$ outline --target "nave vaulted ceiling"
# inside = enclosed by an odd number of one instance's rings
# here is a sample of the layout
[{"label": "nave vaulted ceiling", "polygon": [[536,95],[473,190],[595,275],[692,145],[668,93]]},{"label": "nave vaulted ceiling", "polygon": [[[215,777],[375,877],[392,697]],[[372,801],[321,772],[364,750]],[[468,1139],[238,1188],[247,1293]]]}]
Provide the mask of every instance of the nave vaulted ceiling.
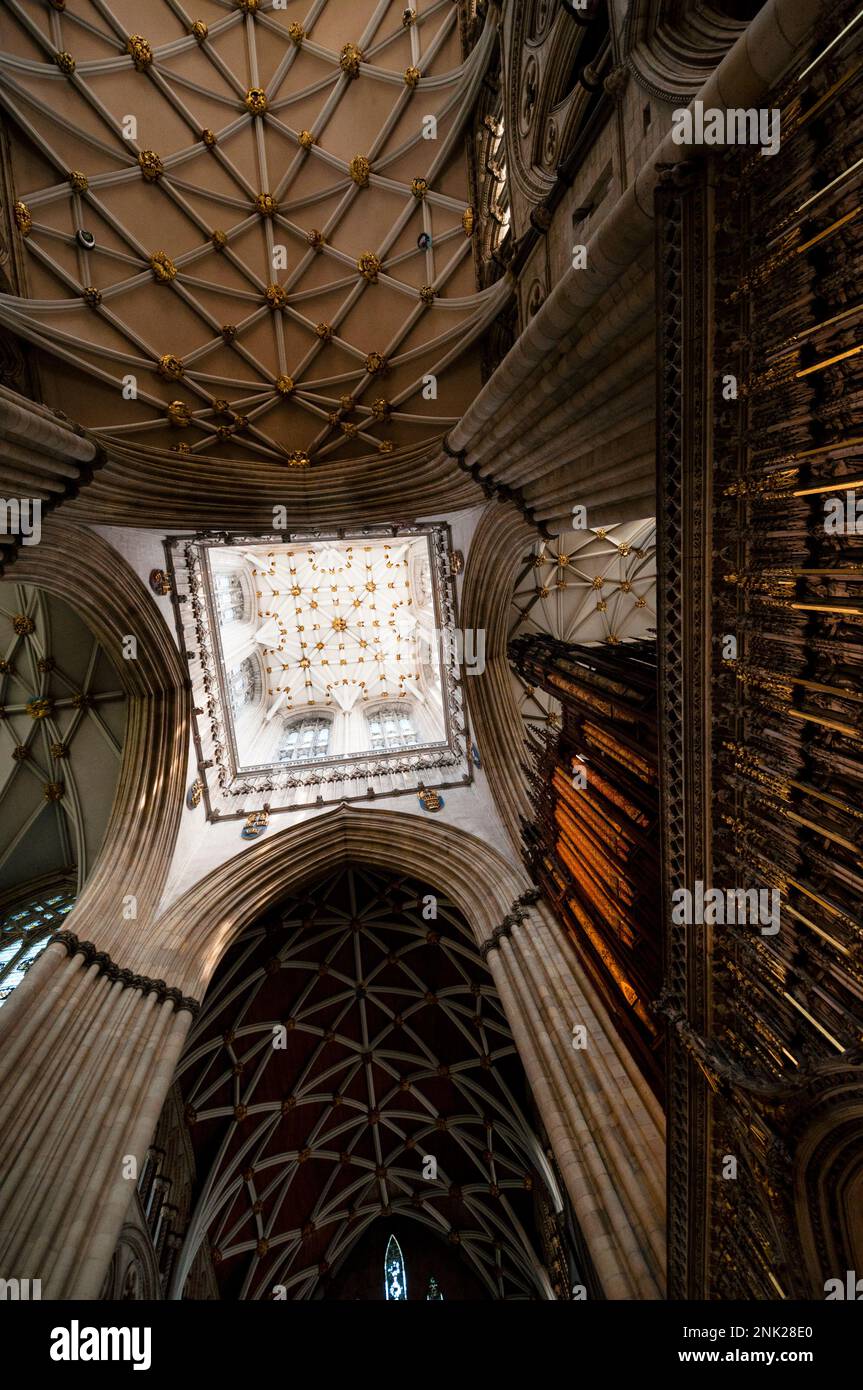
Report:
[{"label": "nave vaulted ceiling", "polygon": [[[389,877],[358,865],[341,870],[242,933],[218,969],[178,1070],[198,1175],[197,1200],[179,1267],[187,1269],[206,1234],[223,1298],[269,1299],[280,1285],[290,1300],[321,1296],[365,1232],[377,1221],[407,1220],[422,1243],[457,1252],[490,1298],[537,1297],[539,1264],[529,1235],[544,1155],[524,1108],[526,1081],[495,989],[461,913],[443,897],[435,897],[437,917],[427,917],[430,889],[408,879]],[[274,1026],[285,1026],[285,1048],[273,1046]],[[423,1176],[426,1155],[437,1161],[436,1176]]]},{"label": "nave vaulted ceiling", "polygon": [[[285,471],[392,455],[409,459],[429,454],[479,389],[477,354],[463,354],[499,309],[504,283],[477,292],[465,133],[493,38],[491,26],[468,54],[452,0],[418,4],[406,24],[402,3],[326,0],[274,9],[270,0],[196,0],[192,8],[159,0],[73,0],[48,4],[11,0],[4,6],[0,93],[11,136],[21,292],[0,295],[0,320],[38,349],[46,398],[96,434],[112,458],[134,463],[171,459],[204,479],[213,464],[237,460],[237,479],[264,478],[274,489]],[[423,397],[423,378],[437,378],[437,399]]]}]

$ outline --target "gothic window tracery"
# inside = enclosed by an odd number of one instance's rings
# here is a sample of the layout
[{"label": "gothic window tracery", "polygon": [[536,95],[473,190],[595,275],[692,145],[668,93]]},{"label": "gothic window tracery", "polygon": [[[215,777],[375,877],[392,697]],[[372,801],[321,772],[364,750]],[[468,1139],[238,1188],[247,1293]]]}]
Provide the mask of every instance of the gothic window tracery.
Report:
[{"label": "gothic window tracery", "polygon": [[241,577],[235,574],[217,574],[214,578],[214,587],[218,616],[221,623],[244,620],[246,611],[246,599]]},{"label": "gothic window tracery", "polygon": [[314,716],[298,718],[287,722],[278,748],[277,761],[302,763],[326,757],[329,749],[332,727],[332,722],[325,717]]},{"label": "gothic window tracery", "polygon": [[399,1244],[394,1235],[390,1235],[385,1256],[385,1301],[407,1301],[407,1281],[403,1255]]},{"label": "gothic window tracery", "polygon": [[259,663],[252,657],[247,657],[229,673],[229,697],[232,711],[236,714],[245,707],[256,702],[260,698],[262,691],[262,678]]},{"label": "gothic window tracery", "polygon": [[22,980],[27,971],[49,943],[52,935],[62,927],[64,919],[74,906],[76,896],[68,889],[33,898],[7,914],[0,927],[0,1006]]},{"label": "gothic window tracery", "polygon": [[410,709],[403,709],[390,705],[380,707],[367,716],[367,723],[370,748],[374,751],[395,749],[413,746],[418,743],[418,736]]}]

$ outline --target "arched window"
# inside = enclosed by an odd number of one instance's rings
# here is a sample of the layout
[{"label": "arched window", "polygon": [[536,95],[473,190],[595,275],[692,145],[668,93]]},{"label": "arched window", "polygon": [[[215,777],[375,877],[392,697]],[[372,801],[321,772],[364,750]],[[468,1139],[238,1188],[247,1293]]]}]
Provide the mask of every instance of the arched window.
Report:
[{"label": "arched window", "polygon": [[65,916],[71,911],[75,901],[75,895],[67,889],[35,898],[6,914],[0,922],[0,1006],[19,983],[35,960],[48,945],[52,935],[62,927]]},{"label": "arched window", "polygon": [[417,573],[417,594],[419,605],[424,606],[431,603],[433,595],[430,564],[424,557],[419,566]]},{"label": "arched window", "polygon": [[244,706],[254,703],[260,698],[262,691],[262,677],[259,663],[254,657],[247,657],[236,667],[231,670],[229,677],[229,696],[232,712],[236,715]]},{"label": "arched window", "polygon": [[385,1301],[407,1301],[407,1285],[406,1274],[403,1256],[399,1245],[394,1235],[391,1235],[386,1248],[385,1259]]},{"label": "arched window", "polygon": [[373,751],[392,750],[417,745],[418,736],[409,710],[392,705],[379,708],[367,716],[369,746]]},{"label": "arched window", "polygon": [[277,760],[281,762],[303,763],[326,757],[328,752],[332,725],[330,719],[313,716],[296,718],[286,723],[277,751]]},{"label": "arched window", "polygon": [[214,576],[214,591],[218,616],[220,623],[244,620],[246,605],[243,583],[239,575],[219,573]]}]

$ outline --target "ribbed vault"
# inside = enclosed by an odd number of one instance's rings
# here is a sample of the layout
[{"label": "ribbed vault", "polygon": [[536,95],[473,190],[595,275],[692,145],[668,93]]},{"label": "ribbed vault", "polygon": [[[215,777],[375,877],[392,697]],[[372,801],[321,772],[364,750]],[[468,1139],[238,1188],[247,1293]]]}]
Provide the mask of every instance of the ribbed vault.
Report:
[{"label": "ribbed vault", "polygon": [[125,727],[125,697],[116,669],[95,637],[66,604],[30,586],[7,584],[0,585],[0,631],[5,627],[0,664],[0,890],[26,886],[33,878],[70,873],[80,891],[98,854],[114,799]]},{"label": "ribbed vault", "polygon": [[[232,466],[217,476],[258,482],[280,501],[305,467],[335,470],[344,485],[381,453],[391,473],[429,455],[479,389],[477,355],[463,356],[510,292],[504,281],[479,292],[476,286],[465,131],[495,36],[490,24],[466,57],[451,0],[430,0],[403,14],[403,6],[366,0],[274,9],[271,0],[199,0],[194,21],[176,4],[96,0],[39,9],[11,0],[0,68],[0,101],[13,120],[17,228],[26,252],[27,294],[0,296],[1,320],[54,359],[45,380],[52,401],[91,429],[121,468],[180,454],[185,478],[209,478],[213,463]],[[111,495],[110,471],[96,489]]]},{"label": "ribbed vault", "polygon": [[494,1299],[549,1296],[531,1236],[534,1184],[548,1168],[525,1111],[525,1080],[496,990],[479,954],[473,932],[451,901],[411,879],[350,863],[241,932],[217,971],[178,1071],[200,1179],[198,1199],[178,1267],[175,1295],[206,1235],[224,1297],[305,1299],[320,1294],[363,1233],[379,1218],[408,1217],[459,1251]]},{"label": "ribbed vault", "polygon": [[[98,941],[102,949],[131,950],[136,922],[146,922],[158,899],[173,851],[186,780],[190,694],[177,650],[148,590],[128,565],[97,532],[73,525],[54,514],[45,517],[40,545],[22,548],[15,564],[16,579],[69,605],[112,661],[117,683],[126,697],[126,725],[116,793],[103,844],[70,923],[83,939]],[[117,881],[127,884],[136,897],[137,918],[124,918],[123,896],[117,893]],[[122,658],[129,635],[136,638],[136,659]]]},{"label": "ribbed vault", "polygon": [[655,524],[651,517],[592,530],[570,531],[540,543],[514,510],[490,505],[482,515],[469,553],[462,596],[463,625],[486,630],[486,666],[482,681],[467,683],[470,711],[483,764],[514,845],[521,847],[520,816],[530,814],[523,763],[526,729],[556,726],[557,704],[543,692],[528,686],[513,670],[507,655],[508,640],[522,632],[546,632],[566,642],[610,642],[646,637],[656,624]]},{"label": "ribbed vault", "polygon": [[[656,628],[656,522],[649,518],[593,530],[568,531],[550,541],[535,543],[524,558],[515,581],[510,618],[510,638],[526,633],[545,632],[564,642],[617,644],[646,637]],[[543,691],[529,685],[513,671],[513,686],[521,717],[527,727],[557,727],[559,704]]]}]

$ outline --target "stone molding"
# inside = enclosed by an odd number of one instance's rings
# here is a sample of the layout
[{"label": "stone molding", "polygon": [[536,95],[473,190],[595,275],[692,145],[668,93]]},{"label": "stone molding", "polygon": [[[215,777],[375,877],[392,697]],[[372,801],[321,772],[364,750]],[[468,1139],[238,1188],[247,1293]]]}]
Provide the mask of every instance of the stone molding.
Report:
[{"label": "stone molding", "polygon": [[510,910],[492,932],[490,936],[480,947],[480,953],[486,962],[491,951],[499,949],[502,940],[511,936],[514,927],[524,922],[529,917],[529,909],[539,901],[541,894],[540,889],[532,889],[519,896],[514,902]]},{"label": "stone molding", "polygon": [[144,995],[154,993],[159,1003],[169,1000],[173,1004],[175,1013],[185,1009],[195,1018],[201,1007],[200,1002],[189,996],[183,995],[179,989],[168,986],[164,980],[156,980],[122,968],[115,963],[107,952],[101,951],[90,941],[82,941],[71,931],[63,930],[54,934],[50,944],[56,943],[66,950],[70,958],[80,954],[83,958],[85,969],[95,965],[99,974],[106,976],[111,982],[119,982],[124,989],[129,988],[139,991]]}]

